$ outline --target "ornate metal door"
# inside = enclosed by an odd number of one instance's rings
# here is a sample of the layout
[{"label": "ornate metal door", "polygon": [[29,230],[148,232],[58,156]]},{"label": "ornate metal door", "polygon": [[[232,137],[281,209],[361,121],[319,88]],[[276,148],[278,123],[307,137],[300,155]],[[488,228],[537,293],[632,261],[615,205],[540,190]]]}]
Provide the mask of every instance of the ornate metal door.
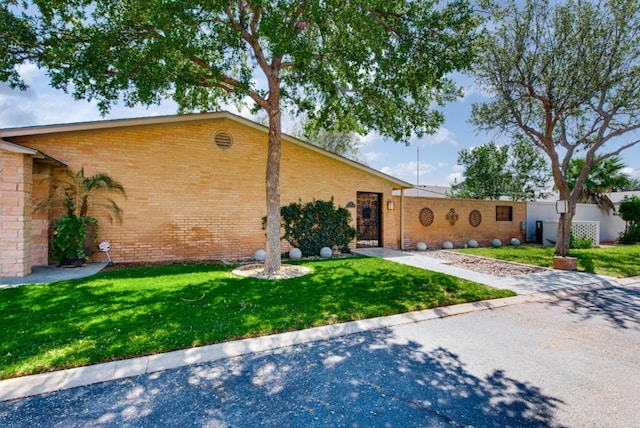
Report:
[{"label": "ornate metal door", "polygon": [[378,193],[357,192],[357,229],[358,233],[357,242],[357,247],[378,247],[382,245],[381,232],[381,207],[382,195]]}]

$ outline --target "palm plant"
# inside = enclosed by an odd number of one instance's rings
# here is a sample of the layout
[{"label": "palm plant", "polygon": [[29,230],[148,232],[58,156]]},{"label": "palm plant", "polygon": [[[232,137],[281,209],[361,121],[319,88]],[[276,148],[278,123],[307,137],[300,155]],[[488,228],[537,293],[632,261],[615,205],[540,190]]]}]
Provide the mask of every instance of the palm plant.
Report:
[{"label": "palm plant", "polygon": [[119,224],[122,220],[122,210],[114,200],[107,195],[111,193],[118,193],[126,198],[126,193],[123,186],[105,173],[98,173],[86,177],[83,167],[76,172],[66,168],[62,177],[54,177],[50,179],[54,188],[49,197],[36,205],[36,209],[48,208],[55,211],[64,212],[53,225],[55,232],[51,243],[54,258],[61,262],[66,259],[74,260],[83,259],[90,255],[98,222],[96,217],[101,216],[108,218],[110,222],[117,221]]},{"label": "palm plant", "polygon": [[[596,204],[602,209],[608,212],[615,209],[614,204],[606,194],[625,188],[631,184],[631,178],[621,171],[625,166],[621,158],[617,156],[600,161],[596,160],[589,173],[584,183],[583,189],[577,201],[578,202]],[[573,189],[578,178],[585,165],[585,159],[578,158],[570,160],[567,177],[567,181],[570,189]]]},{"label": "palm plant", "polygon": [[123,186],[105,173],[98,173],[86,177],[83,167],[76,172],[70,169],[65,169],[63,177],[55,177],[51,179],[54,190],[48,199],[42,202],[41,206],[51,208],[64,208],[67,215],[81,217],[105,215],[112,223],[115,219],[119,224],[122,220],[122,210],[113,199],[106,194],[115,192],[120,194],[126,198],[126,193]]}]

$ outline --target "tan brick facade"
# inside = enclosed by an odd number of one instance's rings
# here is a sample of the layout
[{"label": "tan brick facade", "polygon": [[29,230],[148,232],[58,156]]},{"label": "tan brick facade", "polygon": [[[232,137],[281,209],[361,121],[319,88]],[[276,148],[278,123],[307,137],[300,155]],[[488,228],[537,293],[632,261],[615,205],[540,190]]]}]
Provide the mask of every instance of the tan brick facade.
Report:
[{"label": "tan brick facade", "polygon": [[[493,239],[500,239],[503,244],[509,244],[512,238],[518,238],[521,242],[525,241],[521,222],[526,221],[526,202],[471,200],[442,198],[404,197],[404,249],[415,249],[416,242],[424,242],[431,248],[442,248],[443,241],[450,241],[457,247],[464,246],[471,239],[476,240],[481,246],[489,246]],[[497,220],[496,207],[511,207],[511,219]],[[396,205],[400,205],[400,197],[395,197]],[[398,228],[400,223],[399,215],[396,222]],[[498,208],[507,212],[509,208]]]},{"label": "tan brick facade", "polygon": [[0,276],[5,277],[28,275],[31,271],[31,221],[32,207],[31,203],[32,181],[32,160],[30,156],[24,154],[3,152],[0,158]]},{"label": "tan brick facade", "polygon": [[[267,129],[230,115],[207,115],[207,120],[182,122],[170,119],[165,123],[141,124],[132,120],[124,126],[95,126],[91,129],[61,126],[51,131],[46,130],[36,135],[0,136],[4,139],[37,150],[65,163],[74,170],[84,167],[86,176],[103,171],[124,185],[128,198],[113,197],[123,210],[123,224],[111,224],[101,217],[97,240],[108,240],[111,244],[111,257],[117,262],[184,260],[237,259],[253,256],[254,250],[265,247],[265,234],[261,226],[261,218],[266,214],[265,191]],[[403,186],[402,182],[322,151],[290,138],[285,138],[282,143],[281,182],[281,205],[296,201],[326,200],[333,197],[336,205],[343,206],[356,201],[357,191],[381,193],[383,202],[392,199],[392,190]],[[48,221],[46,213],[36,212],[33,219],[33,264],[45,264],[47,259]],[[389,246],[396,247],[400,230],[393,212],[383,209],[382,242]],[[46,197],[48,186],[39,184],[50,172],[45,168],[36,168],[35,177],[34,199]],[[217,131],[226,131],[234,138],[231,148],[219,148],[212,140]],[[10,225],[3,215],[3,229],[10,227],[32,236],[22,220]],[[19,162],[1,151],[3,162]],[[17,205],[20,191],[16,191],[11,200],[12,206]],[[106,260],[106,255],[98,253],[93,255],[93,260]],[[31,177],[31,170],[24,165],[24,176]],[[30,164],[31,158],[25,155],[23,164]],[[26,220],[27,214],[22,212],[15,215]],[[350,209],[355,224],[356,209]],[[283,252],[288,248],[283,241]]]}]

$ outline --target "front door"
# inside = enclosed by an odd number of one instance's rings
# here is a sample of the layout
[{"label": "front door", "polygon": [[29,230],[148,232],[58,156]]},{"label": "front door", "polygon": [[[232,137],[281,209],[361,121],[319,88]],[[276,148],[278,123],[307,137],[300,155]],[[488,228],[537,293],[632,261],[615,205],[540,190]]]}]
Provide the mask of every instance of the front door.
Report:
[{"label": "front door", "polygon": [[357,192],[357,229],[358,233],[357,242],[357,247],[361,248],[366,247],[378,247],[382,246],[381,231],[381,217],[382,213],[381,208],[382,194],[365,192]]}]

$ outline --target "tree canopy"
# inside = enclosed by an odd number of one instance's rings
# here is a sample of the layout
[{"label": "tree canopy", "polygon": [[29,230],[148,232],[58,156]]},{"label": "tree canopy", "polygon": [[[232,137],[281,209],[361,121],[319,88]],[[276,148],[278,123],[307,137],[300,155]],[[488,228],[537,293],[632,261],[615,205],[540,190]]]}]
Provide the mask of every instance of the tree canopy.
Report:
[{"label": "tree canopy", "polygon": [[[551,4],[544,0],[528,0],[522,8],[512,2],[503,10],[494,30],[487,31],[483,37],[479,60],[474,69],[478,82],[492,95],[490,102],[473,105],[472,121],[481,130],[497,129],[514,138],[523,138],[546,154],[549,161],[554,183],[562,199],[570,201],[570,212],[564,218],[565,232],[568,236],[576,202],[594,163],[616,156],[639,141],[637,131],[640,126],[640,4],[637,0],[567,0]],[[585,161],[572,189],[568,180],[569,163],[575,157],[582,157]],[[566,236],[556,242],[569,242]],[[562,252],[559,243],[555,252]]]},{"label": "tree canopy", "polygon": [[477,199],[491,199],[495,200],[505,197],[515,201],[533,200],[546,196],[548,184],[550,177],[545,159],[538,150],[525,142],[520,141],[510,146],[498,146],[493,142],[471,149],[461,150],[458,155],[458,164],[464,167],[464,179],[459,183],[453,182],[450,196],[462,198]]},{"label": "tree canopy", "polygon": [[[33,6],[20,9],[17,4],[2,10],[3,22],[18,20],[24,24],[25,34],[1,43],[17,48],[0,61],[3,79],[20,79],[14,74],[5,72],[23,60],[30,60],[47,69],[54,87],[71,91],[76,98],[96,99],[101,110],[106,113],[112,104],[122,101],[127,105],[156,103],[166,97],[174,98],[182,111],[205,111],[219,108],[224,103],[233,102],[266,112],[269,119],[269,141],[267,151],[266,195],[267,272],[275,272],[280,268],[280,194],[279,181],[281,118],[283,108],[294,114],[304,112],[324,129],[342,131],[364,131],[375,129],[382,135],[406,143],[413,136],[434,132],[443,120],[442,113],[433,107],[459,97],[460,91],[447,76],[453,71],[467,69],[473,59],[478,21],[467,0],[455,0],[440,6],[430,0],[326,0],[320,1],[272,0],[180,0],[33,0]],[[10,26],[9,33],[21,32]]]}]

